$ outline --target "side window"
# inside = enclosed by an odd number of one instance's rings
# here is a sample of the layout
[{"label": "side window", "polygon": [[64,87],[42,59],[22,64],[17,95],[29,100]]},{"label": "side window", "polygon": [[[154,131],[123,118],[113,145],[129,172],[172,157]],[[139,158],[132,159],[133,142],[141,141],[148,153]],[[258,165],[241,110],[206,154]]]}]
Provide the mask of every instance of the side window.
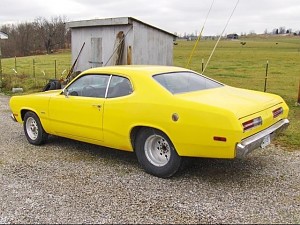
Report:
[{"label": "side window", "polygon": [[109,86],[107,98],[112,98],[124,96],[131,94],[133,91],[131,83],[129,80],[129,79],[123,77],[117,76],[113,76],[112,78]]},{"label": "side window", "polygon": [[68,90],[70,96],[95,97],[96,98],[104,98],[106,90],[110,75],[93,74],[89,74],[79,78],[69,86],[67,90]]}]

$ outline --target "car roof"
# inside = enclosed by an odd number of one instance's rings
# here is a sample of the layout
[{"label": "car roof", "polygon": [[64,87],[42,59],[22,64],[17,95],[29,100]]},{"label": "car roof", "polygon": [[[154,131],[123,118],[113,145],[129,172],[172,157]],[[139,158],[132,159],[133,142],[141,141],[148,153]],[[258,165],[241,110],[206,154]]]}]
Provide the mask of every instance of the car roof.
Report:
[{"label": "car roof", "polygon": [[188,71],[190,70],[184,68],[172,66],[152,65],[119,65],[117,66],[112,66],[100,67],[89,69],[83,72],[84,74],[93,73],[117,74],[132,75],[138,74],[139,76],[142,75],[150,76],[163,73],[172,72]]}]

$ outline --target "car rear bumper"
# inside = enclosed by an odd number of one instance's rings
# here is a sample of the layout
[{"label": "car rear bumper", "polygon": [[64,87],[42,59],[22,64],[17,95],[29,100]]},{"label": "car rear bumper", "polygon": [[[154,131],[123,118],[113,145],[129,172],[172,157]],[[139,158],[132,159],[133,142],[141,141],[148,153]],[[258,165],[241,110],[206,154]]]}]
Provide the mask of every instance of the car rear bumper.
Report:
[{"label": "car rear bumper", "polygon": [[262,147],[262,145],[266,138],[270,138],[268,139],[271,140],[275,138],[275,137],[289,126],[289,120],[287,119],[283,119],[278,122],[270,127],[258,133],[247,138],[242,140],[241,142],[237,144],[236,149],[236,158],[242,158],[246,157],[249,153],[258,148]]}]

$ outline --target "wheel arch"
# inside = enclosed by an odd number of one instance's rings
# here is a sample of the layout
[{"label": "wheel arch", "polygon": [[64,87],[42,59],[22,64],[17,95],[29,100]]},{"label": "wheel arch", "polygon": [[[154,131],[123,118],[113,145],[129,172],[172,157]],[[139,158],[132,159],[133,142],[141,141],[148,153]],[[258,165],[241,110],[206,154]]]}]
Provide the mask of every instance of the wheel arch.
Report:
[{"label": "wheel arch", "polygon": [[131,129],[130,134],[130,140],[132,147],[133,151],[135,151],[135,142],[136,138],[139,133],[140,132],[144,129],[152,129],[157,130],[164,133],[171,141],[172,143],[172,141],[169,136],[167,132],[166,132],[162,129],[154,126],[144,125],[138,125],[136,126],[135,126]]},{"label": "wheel arch", "polygon": [[136,126],[132,129],[131,136],[131,141],[134,147],[134,151],[137,157],[139,163],[146,172],[155,176],[162,178],[168,178],[174,175],[180,169],[182,164],[182,160],[181,156],[177,153],[176,149],[171,140],[166,133],[161,129],[155,127],[149,126]]},{"label": "wheel arch", "polygon": [[38,115],[34,110],[30,109],[22,109],[20,113],[22,121],[24,121],[25,114],[28,112],[30,112],[34,113],[39,117]]},{"label": "wheel arch", "polygon": [[48,133],[50,133],[50,129],[49,131],[47,124],[48,125],[47,121],[45,121],[45,120],[42,116],[42,114],[39,114],[34,110],[30,108],[23,108],[22,110],[21,108],[20,114],[22,122],[24,122],[24,118],[26,113],[29,112],[31,112],[35,114],[38,118],[44,130]]},{"label": "wheel arch", "polygon": [[23,127],[25,134],[26,137],[29,143],[35,145],[39,145],[43,144],[47,141],[48,135],[48,134],[44,129],[39,117],[36,112],[27,109],[25,110],[21,110],[21,116],[23,123]]}]

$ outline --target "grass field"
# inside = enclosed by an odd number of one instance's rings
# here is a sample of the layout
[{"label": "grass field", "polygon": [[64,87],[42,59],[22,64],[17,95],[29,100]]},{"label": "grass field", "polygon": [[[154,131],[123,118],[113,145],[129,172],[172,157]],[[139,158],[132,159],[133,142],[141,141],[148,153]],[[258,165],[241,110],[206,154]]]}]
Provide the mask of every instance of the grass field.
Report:
[{"label": "grass field", "polygon": [[22,87],[26,92],[39,90],[51,79],[57,78],[58,79],[62,76],[66,77],[68,73],[71,66],[71,55],[70,50],[65,50],[63,51],[48,55],[41,55],[26,57],[11,58],[7,59],[2,59],[3,86],[8,90],[11,90],[12,87]]},{"label": "grass field", "polygon": [[[222,40],[219,44],[205,72],[206,75],[222,82],[228,85],[255,90],[263,91],[264,87],[267,61],[269,62],[267,85],[267,92],[278,94],[282,96],[290,107],[290,113],[289,117],[291,124],[287,131],[276,141],[290,149],[300,149],[300,106],[296,106],[300,79],[300,37],[281,37],[273,36],[271,37],[255,37],[232,41],[230,40]],[[71,57],[69,51],[55,54],[31,57],[17,58],[17,75],[13,70],[15,67],[15,59],[3,59],[2,62],[4,80],[4,84],[9,83],[9,88],[16,86],[22,86],[28,93],[40,89],[51,78],[55,78],[55,59],[56,61],[56,77],[65,76],[70,67]],[[201,40],[198,45],[190,64],[188,68],[201,72],[201,65],[202,59],[206,62],[215,44],[216,40]],[[174,65],[179,66],[186,67],[189,56],[196,41],[179,41],[174,46]],[[241,42],[247,42],[243,46]],[[32,73],[35,69],[35,74]]]}]

